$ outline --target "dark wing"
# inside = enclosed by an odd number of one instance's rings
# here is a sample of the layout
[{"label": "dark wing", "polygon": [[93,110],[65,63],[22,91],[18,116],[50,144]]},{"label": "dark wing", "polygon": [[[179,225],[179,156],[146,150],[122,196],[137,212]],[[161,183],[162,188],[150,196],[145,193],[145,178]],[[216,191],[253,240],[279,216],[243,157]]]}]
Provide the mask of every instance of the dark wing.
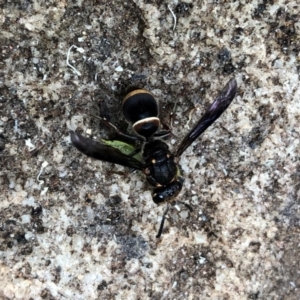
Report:
[{"label": "dark wing", "polygon": [[205,113],[195,126],[185,137],[182,141],[174,155],[179,157],[208,127],[216,121],[227,108],[235,97],[237,90],[237,85],[236,81],[233,77],[226,85],[218,96]]},{"label": "dark wing", "polygon": [[100,160],[117,164],[131,168],[135,169],[142,170],[144,166],[143,166],[142,162],[139,161],[133,157],[123,153],[119,150],[111,146],[100,143],[93,140],[85,137],[75,132],[71,132],[71,140],[73,145],[81,152],[90,157]]}]

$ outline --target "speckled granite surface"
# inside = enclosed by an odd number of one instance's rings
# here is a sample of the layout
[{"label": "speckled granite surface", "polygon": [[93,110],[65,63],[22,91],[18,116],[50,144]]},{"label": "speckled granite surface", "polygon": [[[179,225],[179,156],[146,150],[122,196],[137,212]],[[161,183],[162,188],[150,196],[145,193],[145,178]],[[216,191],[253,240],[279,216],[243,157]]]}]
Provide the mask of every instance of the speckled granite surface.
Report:
[{"label": "speckled granite surface", "polygon": [[[300,1],[170,1],[33,1],[0,1],[0,67],[0,287],[0,299],[300,299],[299,236],[300,231],[299,208],[300,60]],[[183,206],[171,210],[162,239],[155,238],[164,207],[157,207],[152,201],[149,187],[140,173],[130,173],[126,168],[86,158],[70,145],[69,131],[77,129],[96,138],[112,134],[91,115],[98,114],[99,105],[106,107],[112,121],[125,131],[127,126],[120,113],[119,106],[125,87],[139,81],[160,100],[162,120],[170,125],[170,114],[173,110],[171,147],[177,145],[230,77],[236,77],[239,86],[238,95],[226,113],[196,142],[183,155],[180,163],[186,180],[179,199],[193,206],[193,214]],[[72,70],[66,63],[67,53],[72,44],[69,61],[78,71]],[[167,3],[177,17],[177,23],[173,31],[174,21]]]}]

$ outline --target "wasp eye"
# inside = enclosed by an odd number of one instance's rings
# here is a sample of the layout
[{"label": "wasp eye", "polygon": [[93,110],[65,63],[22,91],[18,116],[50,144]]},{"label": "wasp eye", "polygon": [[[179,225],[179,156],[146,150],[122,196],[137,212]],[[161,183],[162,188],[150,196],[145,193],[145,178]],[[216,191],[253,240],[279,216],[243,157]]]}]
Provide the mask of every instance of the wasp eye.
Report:
[{"label": "wasp eye", "polygon": [[164,195],[160,193],[157,193],[153,195],[153,201],[157,204],[163,203],[165,200],[165,199]]}]

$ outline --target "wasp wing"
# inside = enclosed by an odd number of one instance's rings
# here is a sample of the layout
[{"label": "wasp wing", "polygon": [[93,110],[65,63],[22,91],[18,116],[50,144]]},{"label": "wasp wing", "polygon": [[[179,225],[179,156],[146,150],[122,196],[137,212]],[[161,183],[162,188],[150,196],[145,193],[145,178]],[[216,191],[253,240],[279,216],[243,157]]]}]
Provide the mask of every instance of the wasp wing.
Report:
[{"label": "wasp wing", "polygon": [[216,121],[227,108],[235,97],[237,90],[237,85],[236,81],[233,77],[226,85],[218,96],[195,126],[185,137],[180,144],[176,152],[175,151],[175,156],[179,157],[208,127]]},{"label": "wasp wing", "polygon": [[131,168],[135,169],[142,170],[144,166],[142,162],[129,155],[123,153],[118,149],[110,145],[94,141],[94,140],[84,137],[78,133],[74,132],[71,132],[71,140],[73,145],[81,152],[90,157],[100,160],[117,164]]}]

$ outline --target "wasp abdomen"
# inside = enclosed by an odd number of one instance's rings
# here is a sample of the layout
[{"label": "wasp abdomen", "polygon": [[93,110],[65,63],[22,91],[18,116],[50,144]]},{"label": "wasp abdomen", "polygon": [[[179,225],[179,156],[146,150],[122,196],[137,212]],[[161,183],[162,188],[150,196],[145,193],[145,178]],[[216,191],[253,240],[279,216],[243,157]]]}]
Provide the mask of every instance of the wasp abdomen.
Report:
[{"label": "wasp abdomen", "polygon": [[132,126],[136,133],[146,138],[150,137],[158,130],[160,123],[158,116],[158,106],[157,102],[151,93],[147,91],[142,89],[138,89],[133,91],[126,95],[123,101],[122,106],[123,113],[127,121],[131,122]]}]

